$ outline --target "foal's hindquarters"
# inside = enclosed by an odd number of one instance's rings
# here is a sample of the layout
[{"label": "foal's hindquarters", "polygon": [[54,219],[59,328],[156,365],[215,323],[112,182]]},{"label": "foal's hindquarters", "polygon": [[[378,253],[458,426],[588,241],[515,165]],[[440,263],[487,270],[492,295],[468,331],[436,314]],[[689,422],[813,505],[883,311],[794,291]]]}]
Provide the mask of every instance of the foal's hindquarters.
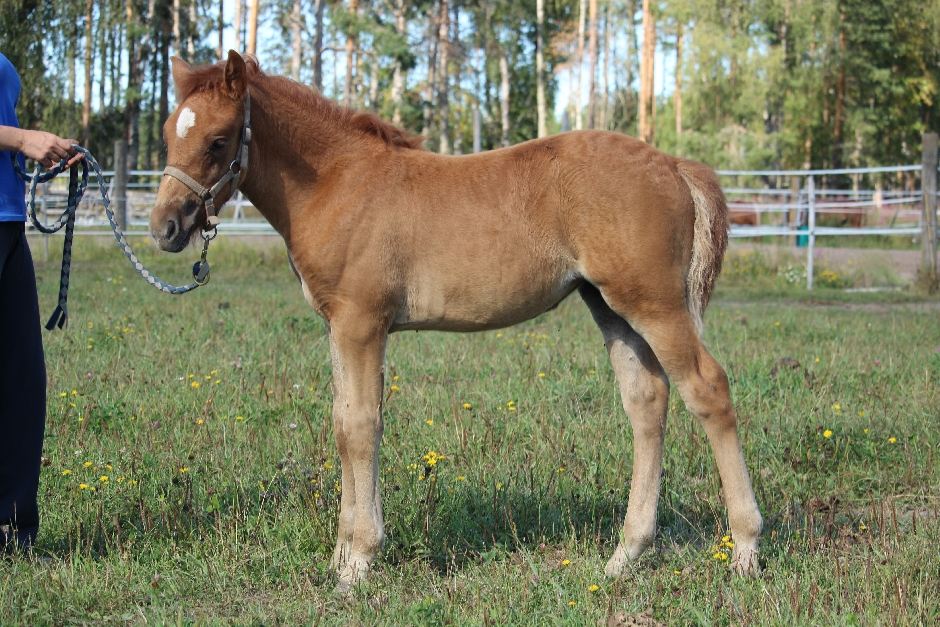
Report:
[{"label": "foal's hindquarters", "polygon": [[[407,234],[390,225],[383,236],[366,240],[382,251],[381,264],[395,259],[395,272],[344,256],[343,276],[357,277],[354,290],[334,289],[328,318],[334,369],[334,427],[343,470],[341,510],[333,561],[343,589],[363,578],[384,540],[377,457],[383,429],[381,410],[385,350],[388,332],[405,328],[467,331],[509,325],[541,314],[577,287],[602,333],[634,433],[634,467],[628,507],[619,543],[605,570],[616,577],[654,541],[670,380],[676,385],[690,412],[702,423],[717,460],[735,543],[732,564],[736,572],[748,575],[757,571],[757,541],[762,523],[744,461],[725,372],[706,349],[701,338],[701,314],[713,288],[727,241],[727,208],[714,174],[703,166],[669,157],[633,140],[612,134],[571,134],[480,156],[441,161],[439,156],[419,155],[425,171],[458,167],[486,172],[493,184],[485,193],[472,186],[473,177],[463,176],[467,183],[441,186],[424,219],[414,219]],[[391,289],[388,274],[396,275],[399,287]],[[433,172],[440,179],[449,180],[446,172]]]}]

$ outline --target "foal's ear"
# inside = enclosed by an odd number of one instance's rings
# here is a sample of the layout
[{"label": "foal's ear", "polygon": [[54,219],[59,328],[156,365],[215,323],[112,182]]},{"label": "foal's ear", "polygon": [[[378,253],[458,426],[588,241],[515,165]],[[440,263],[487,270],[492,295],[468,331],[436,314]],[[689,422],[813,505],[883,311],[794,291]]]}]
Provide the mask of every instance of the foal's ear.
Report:
[{"label": "foal's ear", "polygon": [[192,68],[190,64],[178,57],[174,56],[170,58],[172,69],[172,77],[178,93],[182,84],[185,84],[186,77],[192,72]]},{"label": "foal's ear", "polygon": [[246,65],[241,55],[234,50],[230,50],[228,56],[224,71],[224,86],[225,90],[233,99],[240,100],[242,99],[247,88],[247,70]]}]

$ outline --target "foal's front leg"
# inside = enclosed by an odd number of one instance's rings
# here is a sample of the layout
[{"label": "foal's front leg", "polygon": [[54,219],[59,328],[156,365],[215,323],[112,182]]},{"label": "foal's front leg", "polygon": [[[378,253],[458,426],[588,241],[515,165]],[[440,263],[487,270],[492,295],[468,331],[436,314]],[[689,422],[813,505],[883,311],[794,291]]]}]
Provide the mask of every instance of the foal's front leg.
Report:
[{"label": "foal's front leg", "polygon": [[383,433],[381,409],[384,380],[384,360],[387,335],[385,331],[370,332],[356,325],[362,323],[360,318],[346,325],[331,320],[330,342],[333,359],[336,397],[334,401],[334,429],[342,465],[342,500],[337,542],[333,563],[340,575],[339,588],[346,591],[365,577],[370,566],[385,542],[378,468],[378,452]]}]

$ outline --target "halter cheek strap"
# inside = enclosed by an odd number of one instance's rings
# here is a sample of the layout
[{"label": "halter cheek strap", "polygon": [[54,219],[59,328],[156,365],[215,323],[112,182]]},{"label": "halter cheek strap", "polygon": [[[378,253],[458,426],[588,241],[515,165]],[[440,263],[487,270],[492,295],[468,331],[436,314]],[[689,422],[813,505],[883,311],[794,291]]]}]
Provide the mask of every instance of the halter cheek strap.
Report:
[{"label": "halter cheek strap", "polygon": [[227,171],[211,188],[204,187],[183,171],[173,166],[167,166],[164,171],[163,176],[172,176],[187,186],[204,202],[207,218],[204,230],[208,231],[217,227],[219,223],[218,210],[215,206],[215,199],[227,184],[231,184],[230,195],[235,192],[243,172],[247,171],[249,155],[249,146],[251,141],[250,110],[250,93],[246,90],[244,118],[238,152],[235,159],[231,162]]}]

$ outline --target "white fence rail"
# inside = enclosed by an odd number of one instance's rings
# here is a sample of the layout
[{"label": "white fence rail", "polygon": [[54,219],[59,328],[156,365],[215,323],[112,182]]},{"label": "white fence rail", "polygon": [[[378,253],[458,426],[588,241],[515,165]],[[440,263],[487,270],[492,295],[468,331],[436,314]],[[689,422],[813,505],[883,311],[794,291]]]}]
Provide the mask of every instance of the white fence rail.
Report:
[{"label": "white fence rail", "polygon": [[[805,244],[807,249],[807,289],[813,288],[814,253],[817,237],[850,235],[917,236],[924,232],[923,193],[919,190],[816,189],[816,178],[836,175],[895,174],[922,170],[922,165],[833,170],[761,171],[718,170],[718,175],[724,180],[787,178],[801,182],[789,189],[751,188],[724,186],[732,221],[731,238],[783,237]],[[146,234],[150,210],[154,203],[162,171],[129,171],[126,197],[128,234]],[[239,192],[222,208],[219,232],[230,235],[276,235],[275,231],[243,196]],[[95,181],[90,181],[88,192],[79,207],[76,219],[77,234],[111,234]],[[63,178],[44,185],[36,196],[44,223],[52,221],[65,209],[67,189]],[[110,196],[114,200],[114,172],[104,171]]]}]

